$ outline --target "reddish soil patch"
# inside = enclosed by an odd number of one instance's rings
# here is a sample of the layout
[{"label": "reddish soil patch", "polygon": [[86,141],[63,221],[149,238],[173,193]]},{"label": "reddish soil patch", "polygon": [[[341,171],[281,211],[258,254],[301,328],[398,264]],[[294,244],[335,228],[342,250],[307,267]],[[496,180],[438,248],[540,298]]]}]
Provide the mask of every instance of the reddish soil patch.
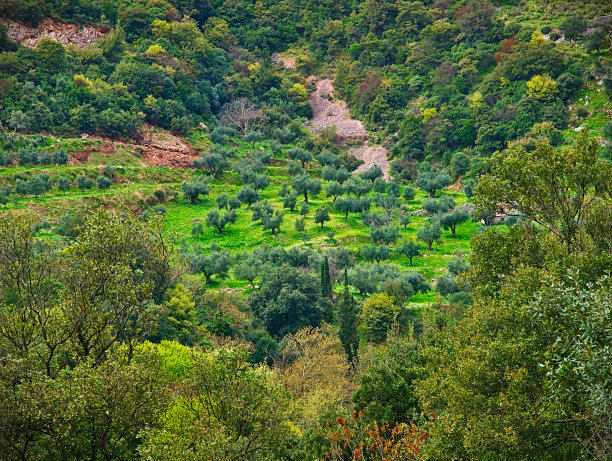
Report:
[{"label": "reddish soil patch", "polygon": [[105,141],[99,147],[85,149],[81,151],[76,152],[70,155],[68,165],[78,165],[83,164],[87,162],[91,153],[96,152],[107,154],[115,155],[115,148],[113,143],[109,141]]},{"label": "reddish soil patch", "polygon": [[130,142],[116,141],[97,136],[90,136],[89,139],[97,139],[103,141],[99,146],[83,150],[72,154],[69,161],[69,165],[78,165],[87,162],[91,153],[95,152],[104,154],[115,155],[117,148],[133,152],[151,166],[159,166],[175,168],[189,168],[195,158],[199,156],[199,152],[184,141],[168,132],[145,124],[139,140]]},{"label": "reddish soil patch", "polygon": [[153,166],[163,166],[177,168],[189,168],[194,159],[199,156],[199,152],[184,141],[168,132],[159,130],[155,130],[149,126],[144,126],[143,140],[140,145],[144,150],[142,156],[145,161]]}]

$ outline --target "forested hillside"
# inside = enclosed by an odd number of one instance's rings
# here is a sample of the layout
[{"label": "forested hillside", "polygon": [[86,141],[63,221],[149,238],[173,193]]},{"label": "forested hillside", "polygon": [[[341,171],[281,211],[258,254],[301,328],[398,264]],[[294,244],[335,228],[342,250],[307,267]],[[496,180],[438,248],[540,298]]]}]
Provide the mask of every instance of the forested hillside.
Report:
[{"label": "forested hillside", "polygon": [[0,460],[550,460],[612,460],[612,103],[612,6],[606,1],[519,0],[318,0],[0,0]]}]

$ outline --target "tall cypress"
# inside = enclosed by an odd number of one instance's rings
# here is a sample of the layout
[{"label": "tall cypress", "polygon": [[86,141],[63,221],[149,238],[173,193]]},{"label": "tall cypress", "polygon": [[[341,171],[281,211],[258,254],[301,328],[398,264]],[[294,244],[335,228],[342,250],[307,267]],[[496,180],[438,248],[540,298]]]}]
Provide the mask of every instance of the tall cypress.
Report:
[{"label": "tall cypress", "polygon": [[322,293],[323,297],[327,298],[331,298],[332,293],[331,284],[331,279],[330,275],[328,258],[329,257],[325,256],[321,266],[321,283]]},{"label": "tall cypress", "polygon": [[357,304],[348,289],[348,279],[347,270],[345,267],[344,280],[344,290],[339,305],[338,318],[340,327],[339,336],[341,342],[344,348],[351,366],[355,366],[358,356],[359,338],[357,328],[358,315],[359,315]]}]

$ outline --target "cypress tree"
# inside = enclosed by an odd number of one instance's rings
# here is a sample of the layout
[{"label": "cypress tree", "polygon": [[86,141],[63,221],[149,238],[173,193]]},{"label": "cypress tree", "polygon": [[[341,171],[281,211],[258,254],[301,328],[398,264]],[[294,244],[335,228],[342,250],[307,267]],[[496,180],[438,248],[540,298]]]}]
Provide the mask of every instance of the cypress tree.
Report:
[{"label": "cypress tree", "polygon": [[345,278],[344,289],[339,305],[338,317],[340,328],[339,337],[347,355],[350,365],[354,367],[358,357],[358,352],[359,340],[357,328],[357,322],[359,313],[357,305],[349,291],[348,286],[348,278],[346,267],[344,277]]},{"label": "cypress tree", "polygon": [[322,295],[326,298],[331,298],[332,291],[331,286],[331,279],[329,269],[329,265],[328,258],[329,257],[325,256],[321,268],[321,281]]}]

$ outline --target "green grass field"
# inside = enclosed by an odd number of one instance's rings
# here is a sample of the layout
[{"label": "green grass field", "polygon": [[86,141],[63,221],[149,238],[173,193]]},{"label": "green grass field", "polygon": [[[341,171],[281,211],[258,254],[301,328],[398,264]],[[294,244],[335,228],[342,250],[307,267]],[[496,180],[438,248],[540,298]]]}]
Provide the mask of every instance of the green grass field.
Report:
[{"label": "green grass field", "polygon": [[[359,250],[362,245],[370,243],[370,233],[358,214],[352,213],[346,218],[332,207],[331,200],[325,197],[325,180],[321,192],[309,199],[309,211],[305,219],[305,233],[295,231],[295,221],[300,218],[301,196],[294,211],[282,210],[282,198],[278,195],[282,185],[291,181],[286,169],[287,160],[284,154],[275,158],[267,168],[272,183],[260,193],[262,200],[266,200],[276,209],[284,211],[284,219],[279,232],[264,231],[260,223],[251,221],[251,211],[244,205],[237,211],[237,223],[230,224],[221,232],[205,226],[201,236],[191,235],[192,223],[197,220],[205,221],[207,212],[216,207],[216,198],[222,193],[233,196],[242,186],[239,174],[228,170],[216,178],[209,177],[210,195],[201,196],[194,205],[182,196],[181,183],[195,175],[208,175],[205,172],[157,167],[143,166],[138,157],[126,150],[119,150],[113,156],[95,151],[95,142],[87,142],[87,149],[94,149],[85,165],[75,166],[9,166],[0,168],[0,183],[13,183],[18,179],[25,179],[40,173],[49,174],[54,181],[63,176],[72,180],[82,174],[94,179],[102,174],[106,165],[116,166],[114,177],[116,182],[107,190],[90,189],[82,190],[74,186],[69,191],[61,192],[54,188],[40,197],[21,196],[0,207],[6,209],[33,209],[40,219],[56,225],[62,216],[77,210],[87,210],[102,206],[128,206],[135,211],[153,205],[148,199],[156,189],[164,188],[167,199],[162,204],[166,210],[165,227],[168,236],[191,245],[199,243],[206,248],[212,241],[233,253],[249,251],[262,244],[286,247],[306,247],[319,251],[338,246],[346,247],[360,261]],[[481,224],[469,221],[457,226],[457,236],[452,236],[450,230],[444,230],[442,239],[434,244],[431,251],[423,250],[420,256],[415,257],[410,267],[408,258],[392,251],[404,239],[416,239],[418,229],[428,218],[424,216],[412,215],[410,224],[400,230],[401,239],[392,248],[389,262],[405,269],[418,271],[431,281],[444,271],[449,260],[459,254],[468,255],[470,250],[470,237]],[[221,281],[214,277],[210,287],[236,289],[245,293],[250,291],[247,282],[230,278]],[[416,198],[410,201],[400,198],[400,204],[412,212],[421,209],[427,194],[418,189]],[[436,293],[414,295],[410,303],[417,311],[422,305],[436,301]],[[331,219],[322,226],[313,221],[316,208],[328,205]],[[436,195],[451,195],[458,206],[467,202],[465,195],[454,190],[447,190]],[[251,146],[234,140],[237,148],[236,159],[246,156],[253,150]],[[320,170],[314,160],[306,169],[312,176],[319,176]],[[78,140],[64,139],[62,145],[84,145]],[[270,147],[266,141],[255,146],[255,150]],[[194,141],[206,146],[207,140],[201,136]],[[52,229],[43,231],[40,235],[53,236]],[[374,204],[371,211],[384,212]],[[396,217],[395,224],[400,227]]]}]

